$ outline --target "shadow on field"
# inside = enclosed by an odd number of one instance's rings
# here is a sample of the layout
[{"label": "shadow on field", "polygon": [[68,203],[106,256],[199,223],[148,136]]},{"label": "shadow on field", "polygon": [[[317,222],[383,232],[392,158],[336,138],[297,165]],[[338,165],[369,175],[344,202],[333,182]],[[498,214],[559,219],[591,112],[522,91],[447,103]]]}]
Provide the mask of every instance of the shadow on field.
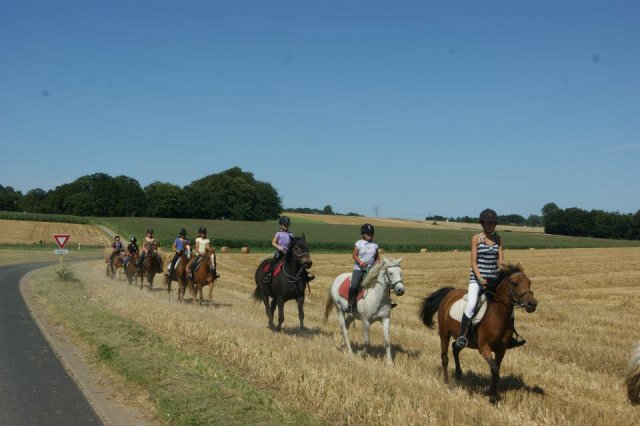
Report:
[{"label": "shadow on field", "polygon": [[[384,360],[386,356],[386,351],[384,345],[370,345],[367,347],[362,343],[353,343],[352,341],[351,345],[354,352],[358,352],[361,350],[366,348],[367,356],[378,359]],[[397,354],[402,354],[406,356],[411,359],[415,359],[419,357],[421,351],[415,350],[406,350],[398,344],[393,344],[392,342],[391,347],[392,357],[395,361]]]},{"label": "shadow on field", "polygon": [[[490,374],[482,375],[472,371],[468,371],[463,374],[462,379],[457,381],[454,380],[451,382],[465,389],[471,395],[481,393],[483,393],[484,388],[488,387],[491,382]],[[533,386],[526,385],[521,376],[505,375],[507,376],[501,376],[498,385],[499,392],[518,391],[522,391],[533,394],[545,396],[545,390],[537,385]],[[453,373],[451,377],[456,377]]]},{"label": "shadow on field", "polygon": [[282,334],[304,338],[308,339],[320,335],[325,336],[329,336],[332,334],[319,327],[306,327],[303,329],[301,329],[297,326],[293,327],[283,327],[281,331]]},{"label": "shadow on field", "polygon": [[233,305],[229,303],[217,303],[213,301],[211,301],[207,299],[203,300],[200,304],[200,301],[196,302],[195,303],[193,298],[185,298],[183,303],[196,306],[209,307],[215,308],[224,307],[230,307]]}]

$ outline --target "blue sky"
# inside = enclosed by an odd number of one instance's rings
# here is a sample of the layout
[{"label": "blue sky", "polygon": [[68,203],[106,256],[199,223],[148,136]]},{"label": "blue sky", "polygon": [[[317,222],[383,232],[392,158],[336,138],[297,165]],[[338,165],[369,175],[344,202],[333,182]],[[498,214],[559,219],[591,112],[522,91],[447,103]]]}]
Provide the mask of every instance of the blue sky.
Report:
[{"label": "blue sky", "polygon": [[626,212],[638,211],[640,195],[640,3],[632,1],[561,1],[557,2],[457,1],[448,2],[308,1],[27,1],[0,0],[0,184],[24,191],[38,187],[48,189],[94,172],[133,176],[144,186],[156,180],[182,185],[236,165],[275,186],[287,207],[333,207],[334,211],[372,215],[376,206],[383,217],[423,218],[431,213],[449,216],[474,215],[489,206],[501,213],[537,214],[548,201],[560,206]]}]

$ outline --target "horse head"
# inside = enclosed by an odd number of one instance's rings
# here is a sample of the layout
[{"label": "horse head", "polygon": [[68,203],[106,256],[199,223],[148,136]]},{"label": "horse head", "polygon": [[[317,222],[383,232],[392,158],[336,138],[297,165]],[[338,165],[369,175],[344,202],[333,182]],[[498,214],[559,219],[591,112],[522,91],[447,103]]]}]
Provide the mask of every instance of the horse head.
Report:
[{"label": "horse head", "polygon": [[402,259],[389,259],[384,257],[382,262],[374,265],[364,279],[361,286],[366,289],[373,286],[377,282],[378,282],[388,289],[393,290],[397,296],[402,296],[405,292],[402,275],[401,263]]},{"label": "horse head", "polygon": [[312,266],[312,262],[307,245],[305,241],[305,236],[304,234],[299,238],[294,236],[291,240],[289,247],[285,256],[285,262],[289,261],[292,259],[306,269],[310,268]]},{"label": "horse head", "polygon": [[515,265],[507,264],[501,271],[499,278],[502,278],[500,282],[506,282],[508,285],[508,292],[509,302],[513,304],[516,307],[523,307],[527,313],[531,313],[535,311],[537,306],[537,301],[534,297],[533,292],[531,289],[531,281],[524,273],[520,264]]}]

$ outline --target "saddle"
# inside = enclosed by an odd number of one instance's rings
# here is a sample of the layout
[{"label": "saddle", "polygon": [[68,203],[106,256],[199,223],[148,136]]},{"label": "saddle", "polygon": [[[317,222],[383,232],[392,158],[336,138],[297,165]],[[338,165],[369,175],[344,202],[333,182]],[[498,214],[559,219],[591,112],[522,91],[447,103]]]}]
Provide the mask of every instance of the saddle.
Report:
[{"label": "saddle", "polygon": [[[339,289],[339,296],[348,301],[349,299],[349,289],[351,281],[351,277],[348,277],[340,284]],[[357,302],[365,296],[365,290],[361,288],[360,289],[358,293],[357,293],[355,301]]]},{"label": "saddle", "polygon": [[[272,276],[273,278],[277,275],[282,271],[284,263],[284,260],[278,262],[273,271]],[[262,269],[263,274],[264,273],[268,273],[271,267],[271,262],[266,262]]]},{"label": "saddle", "polygon": [[[488,304],[487,297],[483,291],[479,296],[471,323],[475,326],[480,323],[486,311]],[[465,296],[454,303],[450,309],[449,314],[452,318],[460,322],[467,304],[467,297],[466,293]]]}]

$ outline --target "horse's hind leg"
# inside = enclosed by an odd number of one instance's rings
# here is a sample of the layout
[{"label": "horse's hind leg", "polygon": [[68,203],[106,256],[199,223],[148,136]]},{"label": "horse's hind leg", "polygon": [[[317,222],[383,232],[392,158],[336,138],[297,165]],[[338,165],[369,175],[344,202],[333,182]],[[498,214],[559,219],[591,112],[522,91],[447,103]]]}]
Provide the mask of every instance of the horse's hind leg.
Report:
[{"label": "horse's hind leg", "polygon": [[352,348],[349,341],[348,330],[348,325],[346,321],[343,313],[341,309],[336,305],[336,310],[338,317],[338,319],[343,336],[345,344],[349,353],[353,354]]},{"label": "horse's hind leg", "polygon": [[447,335],[445,336],[441,334],[440,336],[441,344],[441,361],[443,369],[444,375],[444,382],[448,384],[449,383],[448,364],[448,358],[449,336]]},{"label": "horse's hind leg", "polygon": [[304,296],[296,298],[298,309],[298,313],[300,325],[300,329],[304,331],[304,300]]}]

